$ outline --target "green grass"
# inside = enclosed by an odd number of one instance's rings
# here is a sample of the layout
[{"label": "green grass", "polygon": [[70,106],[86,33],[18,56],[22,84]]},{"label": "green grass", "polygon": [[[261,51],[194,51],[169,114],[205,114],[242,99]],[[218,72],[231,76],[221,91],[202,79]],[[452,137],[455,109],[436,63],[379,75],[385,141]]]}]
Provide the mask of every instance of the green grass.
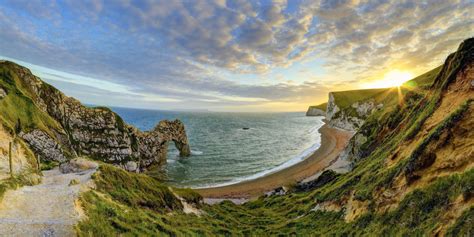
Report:
[{"label": "green grass", "polygon": [[472,235],[473,232],[474,234],[474,207],[471,207],[463,213],[461,217],[456,221],[454,225],[449,228],[446,234],[446,236],[468,236]]},{"label": "green grass", "polygon": [[1,202],[6,191],[19,188],[26,185],[28,186],[37,185],[40,181],[40,179],[36,179],[40,176],[35,176],[35,178],[32,178],[31,174],[36,174],[35,170],[30,172],[27,172],[20,174],[15,175],[12,177],[2,180],[0,180],[0,202]]},{"label": "green grass", "polygon": [[16,189],[21,186],[21,184],[18,179],[12,178],[7,178],[9,179],[1,180],[0,183],[0,202],[3,198],[3,197],[7,190],[12,189]]},{"label": "green grass", "polygon": [[[126,199],[136,199],[135,193],[142,193],[147,191],[140,186],[126,184],[126,191],[122,190],[124,185],[120,184],[122,195],[117,196],[113,190],[98,187],[97,191],[90,191],[82,195],[81,200],[89,218],[79,223],[76,228],[80,236],[99,236],[122,235],[126,236],[161,235],[181,236],[186,235],[209,236],[232,235],[237,236],[260,235],[332,235],[336,236],[369,235],[385,236],[390,235],[421,235],[432,232],[439,226],[438,219],[444,214],[444,210],[458,197],[467,192],[465,188],[474,182],[474,170],[472,169],[462,174],[457,174],[441,178],[424,188],[415,190],[407,195],[395,210],[382,214],[377,214],[371,210],[363,216],[350,223],[344,221],[342,212],[311,211],[318,201],[313,194],[322,190],[303,193],[295,193],[288,195],[263,198],[241,205],[236,205],[228,201],[211,206],[203,204],[201,210],[205,212],[201,217],[185,214],[179,208],[158,210],[139,205],[130,205]],[[136,183],[135,178],[141,179],[141,175],[133,174],[123,176],[119,169],[106,167],[108,173],[102,173],[102,165],[100,176],[110,176],[115,178],[108,179],[108,185],[117,185],[121,183]],[[454,233],[464,233],[473,214],[468,212],[450,230]],[[162,198],[150,199],[155,200],[162,205]]]},{"label": "green grass", "polygon": [[40,167],[41,170],[44,171],[50,170],[58,166],[60,162],[54,161],[45,160],[41,162]]},{"label": "green grass", "polygon": [[21,84],[21,83],[16,74],[12,73],[11,69],[6,65],[0,63],[0,86],[6,90],[8,94],[6,97],[0,100],[0,119],[3,124],[8,130],[13,132],[18,125],[18,121],[20,121],[22,131],[27,132],[37,128],[43,130],[53,137],[54,137],[51,129],[61,130],[60,125],[56,121],[43,111],[39,110],[31,98]]},{"label": "green grass", "polygon": [[327,102],[323,103],[318,105],[310,106],[310,108],[315,108],[321,110],[325,112],[327,108]]},{"label": "green grass", "polygon": [[[438,126],[429,130],[418,146],[410,157],[400,157],[396,163],[388,167],[387,162],[399,147],[410,141],[407,137],[414,137],[418,135],[424,122],[435,110],[439,102],[441,94],[460,67],[462,60],[455,55],[449,57],[455,63],[449,63],[440,70],[428,93],[402,88],[403,103],[386,96],[395,93],[386,89],[357,92],[346,92],[335,95],[346,105],[371,97],[377,102],[383,101],[392,103],[368,117],[366,122],[359,131],[367,137],[367,142],[362,145],[361,153],[351,172],[341,175],[322,187],[306,192],[296,192],[281,196],[262,197],[242,205],[236,205],[228,201],[210,206],[203,203],[200,207],[204,214],[200,216],[184,214],[177,200],[165,185],[154,179],[141,175],[128,173],[108,166],[101,166],[99,175],[94,177],[98,185],[97,190],[85,193],[81,199],[89,219],[83,221],[76,227],[80,236],[105,235],[141,236],[146,235],[195,236],[295,236],[299,235],[304,236],[417,236],[434,235],[442,224],[441,219],[461,200],[466,204],[474,195],[474,169],[432,179],[424,186],[407,193],[397,205],[389,211],[382,213],[376,212],[379,199],[375,194],[393,186],[395,177],[399,177],[416,156],[436,140],[440,133],[471,117],[462,116],[472,101],[467,102],[451,114]],[[322,211],[311,211],[318,203],[326,201],[341,201],[349,197],[353,192],[355,199],[368,202],[368,209],[366,213],[352,222],[345,222],[344,217],[344,210],[338,212]],[[447,236],[469,235],[473,232],[472,224],[474,212],[472,206],[448,228]],[[201,198],[190,190],[174,190],[178,195],[191,202],[199,203]],[[414,79],[418,82],[427,85],[434,75],[429,74],[422,79]],[[168,194],[170,198],[162,198]]]},{"label": "green grass", "polygon": [[178,188],[172,188],[173,192],[177,195],[182,198],[188,203],[199,205],[202,203],[203,199],[200,195],[191,189],[187,188],[186,189]]},{"label": "green grass", "polygon": [[440,66],[436,68],[431,70],[404,83],[403,86],[413,89],[429,89],[432,85],[436,78],[436,77],[442,68],[442,66]]},{"label": "green grass", "polygon": [[409,177],[412,173],[417,171],[418,167],[422,166],[421,163],[425,163],[430,161],[423,160],[422,158],[427,156],[422,156],[422,154],[426,148],[433,140],[437,140],[443,131],[455,125],[457,121],[461,119],[466,111],[467,111],[469,107],[472,102],[472,99],[469,99],[460,106],[457,110],[452,113],[446,118],[434,129],[425,137],[415,149],[412,153],[408,159],[408,163],[405,171]]},{"label": "green grass", "polygon": [[182,209],[182,204],[172,193],[167,186],[166,186],[149,176],[140,174],[133,174],[110,165],[102,164],[99,169],[99,172],[94,175],[94,180],[98,190],[108,193],[115,199],[128,206],[145,208],[157,211],[176,210]]},{"label": "green grass", "polygon": [[358,90],[344,91],[332,92],[336,104],[340,108],[346,108],[350,107],[353,103],[370,99],[374,99],[375,103],[383,103],[387,101],[391,101],[395,98],[398,98],[397,89],[395,88],[385,88],[381,89],[368,89]]}]

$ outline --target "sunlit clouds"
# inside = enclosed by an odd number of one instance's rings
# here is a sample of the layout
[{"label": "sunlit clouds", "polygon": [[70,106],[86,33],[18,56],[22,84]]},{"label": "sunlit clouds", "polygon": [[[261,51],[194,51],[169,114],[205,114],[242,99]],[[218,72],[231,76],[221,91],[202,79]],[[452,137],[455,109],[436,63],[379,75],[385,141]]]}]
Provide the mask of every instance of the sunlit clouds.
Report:
[{"label": "sunlit clouds", "polygon": [[303,0],[285,1],[260,0],[256,1],[235,0],[183,1],[110,1],[106,0],[74,1],[7,1],[0,2],[0,57],[28,64],[34,72],[69,95],[76,97],[85,103],[158,109],[186,109],[238,111],[271,111],[304,110],[308,105],[323,102],[329,91],[373,87],[397,86],[402,81],[440,65],[445,57],[464,39],[474,35],[474,3],[468,0],[438,1],[310,1]]},{"label": "sunlit clouds", "polygon": [[396,70],[392,70],[392,71],[387,72],[381,79],[370,82],[363,84],[362,85],[363,88],[381,88],[398,87],[400,86],[407,81],[414,78],[413,74],[407,71]]}]

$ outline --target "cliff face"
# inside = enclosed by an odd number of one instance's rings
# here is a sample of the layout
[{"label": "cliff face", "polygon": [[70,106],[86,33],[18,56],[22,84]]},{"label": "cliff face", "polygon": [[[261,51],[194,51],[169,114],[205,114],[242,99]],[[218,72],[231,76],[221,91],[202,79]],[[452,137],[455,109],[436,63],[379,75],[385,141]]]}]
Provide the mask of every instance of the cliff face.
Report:
[{"label": "cliff face", "polygon": [[327,103],[324,103],[319,105],[313,106],[309,106],[309,107],[306,113],[306,116],[324,116],[326,115]]},{"label": "cliff face", "polygon": [[[391,89],[373,89],[371,90],[348,91],[338,92],[330,92],[328,96],[328,104],[326,114],[326,118],[331,126],[353,132],[357,131],[364,123],[367,118],[374,112],[383,108],[385,104],[390,102],[380,99],[381,94],[386,94],[387,98],[394,95]],[[364,96],[359,95],[356,97],[351,96],[355,93],[359,93]]]},{"label": "cliff face", "polygon": [[[183,123],[178,120],[174,121],[161,121],[152,131],[143,132],[125,123],[117,114],[106,108],[89,108],[84,106],[78,101],[73,98],[66,96],[58,90],[42,81],[25,68],[10,62],[1,62],[3,84],[7,85],[23,95],[17,100],[29,100],[33,106],[43,114],[43,118],[38,121],[26,121],[28,127],[21,128],[18,134],[43,160],[50,161],[64,162],[74,156],[83,155],[118,165],[132,171],[143,170],[156,166],[160,166],[166,162],[166,154],[168,142],[173,141],[182,156],[189,156],[190,150]],[[4,111],[0,107],[0,112],[3,112],[7,125],[21,126],[23,118],[15,118],[15,113]]]},{"label": "cliff face", "polygon": [[324,116],[326,115],[325,111],[322,110],[317,108],[311,107],[309,107],[306,113],[306,116]]}]

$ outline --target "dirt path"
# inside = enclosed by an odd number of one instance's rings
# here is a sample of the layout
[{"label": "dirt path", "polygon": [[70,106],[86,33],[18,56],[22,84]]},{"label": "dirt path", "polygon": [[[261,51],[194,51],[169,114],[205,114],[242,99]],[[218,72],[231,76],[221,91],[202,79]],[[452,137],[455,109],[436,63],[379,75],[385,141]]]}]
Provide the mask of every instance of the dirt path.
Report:
[{"label": "dirt path", "polygon": [[[34,186],[26,186],[16,190],[7,191],[0,205],[0,236],[75,236],[73,226],[81,219],[82,215],[79,209],[76,209],[75,201],[78,197],[80,192],[88,189],[88,186],[92,184],[91,175],[95,172],[95,168],[77,173],[62,174],[57,168],[50,171],[45,171],[41,184]],[[71,179],[76,179],[81,182],[77,185],[69,186]]]}]

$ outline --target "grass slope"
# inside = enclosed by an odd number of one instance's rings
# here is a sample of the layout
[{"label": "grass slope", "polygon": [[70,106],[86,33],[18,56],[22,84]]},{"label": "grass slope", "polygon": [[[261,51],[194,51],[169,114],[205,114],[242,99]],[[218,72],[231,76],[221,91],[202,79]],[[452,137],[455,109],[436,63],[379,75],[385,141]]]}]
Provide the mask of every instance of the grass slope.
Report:
[{"label": "grass slope", "polygon": [[61,130],[59,123],[52,118],[46,113],[39,109],[29,95],[28,91],[22,85],[21,81],[8,65],[2,63],[0,66],[0,87],[7,91],[7,96],[0,100],[0,120],[4,126],[12,132],[18,132],[16,128],[20,127],[22,131],[28,132],[29,131],[36,128],[40,129],[48,133],[53,137],[55,137],[53,134],[52,129]]},{"label": "grass slope", "polygon": [[[341,108],[347,108],[356,102],[360,101],[364,101],[372,99],[377,103],[382,103],[389,106],[397,105],[398,92],[405,96],[408,93],[422,93],[430,88],[434,82],[436,77],[441,70],[442,66],[440,66],[427,72],[404,83],[400,88],[391,88],[369,89],[343,91],[331,92],[334,97],[336,105]],[[325,111],[327,103],[324,103],[315,107],[322,108],[323,106]]]},{"label": "grass slope", "polygon": [[436,77],[442,68],[442,66],[440,66],[436,68],[431,70],[404,83],[403,86],[411,88],[428,89],[430,88],[433,83]]},{"label": "grass slope", "polygon": [[327,108],[327,102],[317,105],[311,106],[309,107],[310,109],[313,108],[321,110],[325,112]]},{"label": "grass slope", "polygon": [[376,103],[382,103],[388,100],[392,101],[393,98],[397,98],[397,90],[394,88],[384,88],[382,89],[370,89],[356,90],[346,91],[330,92],[333,94],[336,105],[340,108],[345,108],[349,107],[354,103],[360,101],[364,101],[370,99],[374,99]]}]

